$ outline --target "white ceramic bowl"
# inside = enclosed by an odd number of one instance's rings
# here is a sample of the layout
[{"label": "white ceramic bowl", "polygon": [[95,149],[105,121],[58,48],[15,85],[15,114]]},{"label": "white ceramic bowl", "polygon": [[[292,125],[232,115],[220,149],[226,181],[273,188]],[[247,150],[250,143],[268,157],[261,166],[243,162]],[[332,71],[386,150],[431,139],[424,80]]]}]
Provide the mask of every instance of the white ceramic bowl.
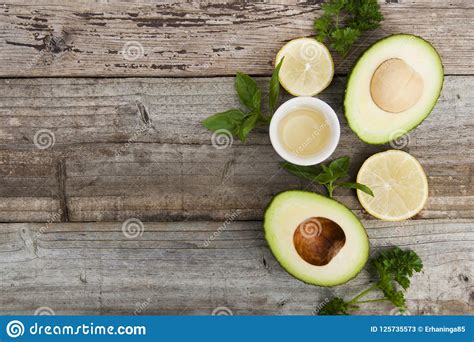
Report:
[{"label": "white ceramic bowl", "polygon": [[[276,152],[285,160],[294,164],[304,166],[319,164],[331,156],[338,144],[340,136],[340,126],[338,118],[335,112],[328,104],[321,100],[313,97],[307,97],[303,96],[293,98],[287,101],[280,106],[274,114],[271,120],[269,132],[272,145]],[[330,127],[331,135],[328,143],[319,153],[308,156],[301,156],[286,150],[280,140],[278,132],[278,127],[282,119],[291,112],[300,107],[304,107],[317,110],[325,116],[327,122]]]}]

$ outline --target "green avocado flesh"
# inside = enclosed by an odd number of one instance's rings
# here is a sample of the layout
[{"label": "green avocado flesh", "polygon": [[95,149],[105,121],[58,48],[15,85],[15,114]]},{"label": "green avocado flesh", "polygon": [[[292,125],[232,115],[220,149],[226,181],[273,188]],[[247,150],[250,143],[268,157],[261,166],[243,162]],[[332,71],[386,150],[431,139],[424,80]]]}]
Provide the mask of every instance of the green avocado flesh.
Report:
[{"label": "green avocado flesh", "polygon": [[274,256],[285,270],[296,278],[310,284],[325,286],[332,286],[344,283],[355,277],[365,265],[369,254],[369,241],[364,227],[355,215],[343,205],[332,199],[310,192],[295,190],[289,190],[276,195],[267,207],[264,216],[264,227],[265,237]]},{"label": "green avocado flesh", "polygon": [[406,34],[396,34],[378,41],[363,53],[355,65],[348,79],[344,102],[344,111],[349,125],[356,135],[366,143],[375,144],[383,144],[398,138],[417,126],[430,114],[438,99],[442,88],[444,76],[442,63],[439,55],[430,43],[419,37]]}]

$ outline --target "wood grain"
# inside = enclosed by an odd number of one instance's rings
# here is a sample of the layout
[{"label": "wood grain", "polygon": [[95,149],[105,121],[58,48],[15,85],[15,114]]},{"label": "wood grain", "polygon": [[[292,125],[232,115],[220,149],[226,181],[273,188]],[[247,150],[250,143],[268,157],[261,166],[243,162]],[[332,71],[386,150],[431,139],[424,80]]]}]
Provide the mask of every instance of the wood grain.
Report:
[{"label": "wood grain", "polygon": [[[276,51],[289,39],[312,35],[312,21],[321,14],[319,0],[218,1],[106,1],[28,1],[10,0],[0,5],[0,223],[0,314],[33,314],[39,307],[48,307],[58,314],[210,314],[215,308],[226,307],[235,314],[315,314],[324,302],[336,295],[350,297],[364,289],[373,279],[367,269],[346,285],[328,289],[303,284],[286,273],[273,258],[262,235],[261,221],[263,209],[275,193],[289,189],[322,190],[279,169],[280,160],[271,147],[265,127],[256,130],[245,145],[235,141],[226,148],[217,148],[211,134],[201,127],[200,121],[212,113],[239,106],[233,87],[233,76],[238,69],[253,75],[269,76]],[[430,118],[409,135],[405,149],[418,158],[429,176],[430,194],[427,206],[415,219],[400,223],[380,222],[363,212],[354,194],[348,190],[337,191],[337,198],[365,220],[373,252],[392,245],[414,249],[424,261],[425,271],[415,276],[407,297],[410,314],[470,314],[473,310],[474,168],[473,75],[473,30],[474,2],[467,0],[402,0],[380,1],[385,18],[382,28],[364,36],[345,62],[335,57],[337,75],[331,87],[319,96],[337,110],[342,126],[341,142],[335,156],[350,155],[352,177],[369,155],[392,147],[363,145],[348,129],[341,112],[345,75],[358,55],[371,43],[388,34],[402,32],[417,34],[432,42],[442,56],[447,75],[444,90]],[[393,314],[391,305],[374,304],[365,306],[360,314]],[[136,237],[122,225],[131,218],[143,221]],[[267,97],[268,77],[258,77],[258,82]],[[138,58],[125,54],[138,51]]]},{"label": "wood grain", "polygon": [[[269,75],[272,69],[273,58],[284,43],[294,38],[313,35],[312,25],[314,18],[321,14],[319,1],[301,2],[293,0],[261,3],[234,1],[210,2],[122,3],[106,4],[69,1],[57,2],[49,1],[32,4],[24,1],[7,1],[0,8],[0,77],[76,76],[196,76],[233,75],[238,70],[257,75]],[[385,20],[381,28],[364,36],[346,60],[335,59],[336,73],[346,73],[358,55],[375,40],[393,33],[414,33],[432,42],[442,55],[446,74],[473,74],[473,31],[469,29],[474,13],[472,2],[466,0],[445,2],[416,0],[418,1],[381,2]]]},{"label": "wood grain", "polygon": [[[279,169],[279,159],[270,144],[265,127],[253,132],[245,145],[235,140],[228,148],[218,149],[212,145],[211,133],[201,127],[200,121],[212,113],[238,106],[231,78],[145,79],[16,79],[0,80],[0,166],[2,189],[0,196],[0,220],[6,222],[48,221],[53,214],[57,220],[84,221],[123,221],[132,216],[148,221],[195,219],[206,220],[222,220],[236,210],[240,210],[239,220],[260,220],[263,209],[275,193],[288,189],[301,188],[322,191]],[[448,77],[440,100],[430,117],[409,135],[407,150],[420,160],[429,177],[430,195],[427,207],[417,218],[474,218],[474,151],[471,90],[474,86],[473,77]],[[337,78],[331,87],[320,96],[337,110],[342,126],[341,141],[335,156],[348,155],[353,159],[351,173],[354,177],[362,162],[372,154],[392,147],[367,145],[358,140],[345,123],[341,108],[345,78]],[[46,129],[54,135],[54,145],[44,150],[37,149],[34,143],[36,133]],[[336,193],[339,199],[367,219],[353,193],[342,189]],[[268,78],[257,80],[264,90],[268,85]]]},{"label": "wood grain", "polygon": [[[221,222],[150,223],[146,222],[141,236],[134,239],[126,238],[122,232],[122,223],[57,223],[46,226],[39,224],[1,224],[0,229],[0,314],[32,314],[37,308],[45,306],[53,309],[56,314],[140,314],[144,315],[165,314],[209,314],[217,307],[227,307],[236,315],[251,314],[313,314],[321,304],[336,295],[351,297],[367,287],[372,278],[366,269],[348,284],[332,288],[324,288],[307,285],[291,277],[277,263],[267,248],[259,222],[232,222],[218,233]],[[414,249],[424,261],[424,272],[415,276],[407,295],[409,311],[413,314],[469,314],[473,311],[474,226],[472,220],[425,220],[400,224],[375,221],[364,222],[371,240],[373,254],[381,248],[393,245]],[[392,306],[378,303],[364,306],[362,314],[390,314]],[[216,237],[206,248],[204,243],[212,235]]]}]

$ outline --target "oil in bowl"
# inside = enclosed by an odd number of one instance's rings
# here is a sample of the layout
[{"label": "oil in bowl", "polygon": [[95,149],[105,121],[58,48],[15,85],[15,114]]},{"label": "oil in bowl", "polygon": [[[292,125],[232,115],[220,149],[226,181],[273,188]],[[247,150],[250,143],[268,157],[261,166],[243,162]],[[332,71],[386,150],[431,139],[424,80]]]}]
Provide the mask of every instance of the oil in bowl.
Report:
[{"label": "oil in bowl", "polygon": [[294,164],[304,166],[317,164],[327,159],[335,150],[339,141],[340,133],[340,129],[338,117],[334,111],[328,104],[321,100],[313,97],[305,97],[303,96],[290,99],[281,105],[274,114],[271,120],[269,133],[271,142],[275,150],[283,159]]},{"label": "oil in bowl", "polygon": [[309,156],[318,154],[329,144],[331,135],[331,127],[324,113],[316,109],[308,107],[299,107],[290,112],[279,122],[278,129],[279,137],[283,147],[290,153],[300,156]]}]

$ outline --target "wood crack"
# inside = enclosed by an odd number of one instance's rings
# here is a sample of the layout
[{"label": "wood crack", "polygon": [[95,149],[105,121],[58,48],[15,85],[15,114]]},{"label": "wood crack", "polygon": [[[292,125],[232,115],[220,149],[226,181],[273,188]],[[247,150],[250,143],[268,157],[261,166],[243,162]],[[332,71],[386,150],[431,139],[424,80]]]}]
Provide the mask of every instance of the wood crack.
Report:
[{"label": "wood crack", "polygon": [[136,104],[138,108],[141,121],[143,121],[144,124],[148,126],[152,126],[152,121],[149,114],[148,110],[142,102],[138,101],[137,100]]},{"label": "wood crack", "polygon": [[60,207],[62,211],[62,221],[65,222],[69,222],[69,213],[67,204],[66,187],[66,166],[65,161],[66,160],[62,159],[58,162],[57,168],[58,184],[58,191],[59,201]]}]

